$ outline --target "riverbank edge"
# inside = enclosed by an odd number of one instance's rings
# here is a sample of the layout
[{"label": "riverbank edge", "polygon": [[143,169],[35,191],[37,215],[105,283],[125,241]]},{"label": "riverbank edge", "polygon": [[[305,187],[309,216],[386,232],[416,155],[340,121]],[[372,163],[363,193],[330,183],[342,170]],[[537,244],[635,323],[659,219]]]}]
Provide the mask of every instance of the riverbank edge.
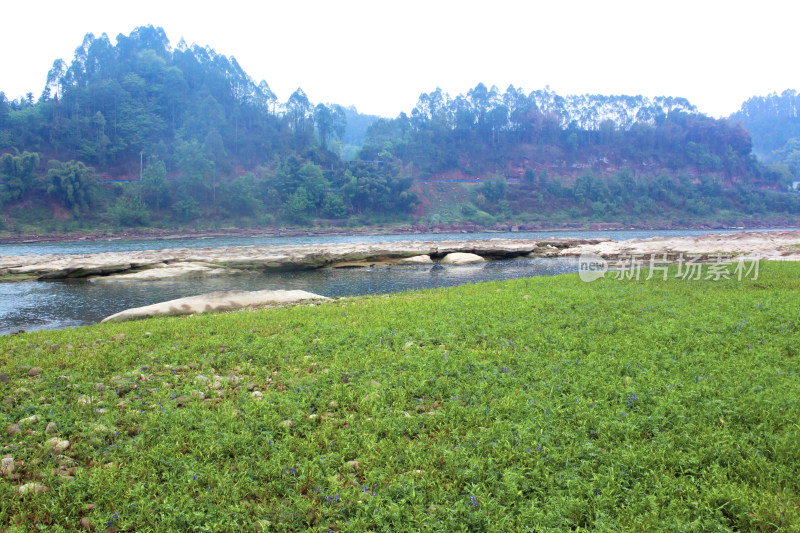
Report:
[{"label": "riverbank edge", "polygon": [[524,239],[503,238],[480,240],[414,241],[333,243],[297,245],[245,246],[189,248],[83,254],[0,256],[0,281],[75,279],[79,278],[109,281],[143,281],[168,278],[234,274],[244,271],[286,271],[338,267],[363,267],[381,263],[392,264],[413,258],[448,263],[448,258],[469,253],[470,259],[480,261],[524,257],[577,257],[589,254],[610,259],[632,256],[660,255],[674,257],[680,254],[692,254],[699,260],[710,260],[715,255],[757,256],[763,259],[800,261],[800,230],[786,231],[742,232],[685,237],[658,237],[617,241],[606,238],[588,239],[570,238]]},{"label": "riverbank edge", "polygon": [[0,231],[0,244],[63,243],[76,242],[197,239],[227,237],[267,237],[362,236],[464,233],[565,232],[576,231],[658,231],[681,230],[764,230],[794,228],[800,229],[800,225],[793,225],[785,219],[744,221],[739,225],[715,223],[691,224],[687,225],[655,224],[598,223],[524,224],[511,223],[486,226],[472,223],[459,223],[428,225],[419,224],[366,226],[353,228],[329,227],[263,227],[207,229],[181,229],[129,228],[121,230],[98,230],[83,232],[36,234],[6,234]]}]

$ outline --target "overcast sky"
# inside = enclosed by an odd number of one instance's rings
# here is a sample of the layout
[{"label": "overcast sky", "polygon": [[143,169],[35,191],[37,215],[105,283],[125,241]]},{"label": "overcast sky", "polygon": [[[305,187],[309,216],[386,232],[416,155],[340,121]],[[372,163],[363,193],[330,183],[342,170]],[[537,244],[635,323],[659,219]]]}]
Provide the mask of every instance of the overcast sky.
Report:
[{"label": "overcast sky", "polygon": [[181,39],[216,49],[220,54],[233,55],[256,82],[264,78],[282,102],[300,86],[312,101],[356,105],[360,111],[392,117],[412,109],[420,93],[439,87],[454,97],[481,82],[504,90],[510,83],[529,92],[548,85],[561,95],[583,93],[685,96],[704,113],[723,117],[737,110],[747,97],[800,88],[796,2],[637,1],[443,1],[439,0],[303,1],[261,1],[258,7],[236,0],[209,3],[139,0],[135,2],[18,0],[0,6],[0,88],[10,100],[32,91],[38,99],[53,61],[60,57],[69,63],[86,33],[108,34],[114,44],[119,33],[129,34],[138,25],[162,26],[174,47]]}]

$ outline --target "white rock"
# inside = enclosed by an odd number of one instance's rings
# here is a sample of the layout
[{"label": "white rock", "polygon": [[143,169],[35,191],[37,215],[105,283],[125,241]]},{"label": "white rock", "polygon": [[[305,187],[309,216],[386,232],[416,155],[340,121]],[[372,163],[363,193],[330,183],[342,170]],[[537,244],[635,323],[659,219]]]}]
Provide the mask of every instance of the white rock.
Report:
[{"label": "white rock", "polygon": [[15,470],[15,465],[14,461],[13,456],[4,456],[0,461],[0,477],[5,477],[11,475]]},{"label": "white rock", "polygon": [[446,264],[454,264],[452,265],[467,264],[480,263],[485,261],[485,259],[478,255],[470,253],[454,252],[446,255],[441,261],[441,263]]},{"label": "white rock", "polygon": [[253,292],[243,291],[224,291],[177,299],[142,307],[129,309],[106,318],[102,322],[119,321],[156,316],[163,316],[194,314],[217,311],[227,311],[249,307],[255,307],[273,304],[284,304],[310,300],[329,300],[329,298],[300,290],[266,290]]},{"label": "white rock", "polygon": [[416,256],[408,257],[398,260],[398,264],[431,264],[434,262],[429,255],[418,255]]},{"label": "white rock", "polygon": [[20,495],[23,495],[29,492],[38,493],[44,492],[48,489],[40,483],[34,482],[30,482],[26,484],[21,486],[20,486],[18,490]]},{"label": "white rock", "polygon": [[21,419],[18,423],[20,425],[33,424],[38,422],[40,418],[38,415],[32,415],[32,416]]},{"label": "white rock", "polygon": [[59,454],[66,450],[70,446],[70,442],[67,440],[60,440],[57,436],[47,440],[46,445],[51,448],[53,452]]}]

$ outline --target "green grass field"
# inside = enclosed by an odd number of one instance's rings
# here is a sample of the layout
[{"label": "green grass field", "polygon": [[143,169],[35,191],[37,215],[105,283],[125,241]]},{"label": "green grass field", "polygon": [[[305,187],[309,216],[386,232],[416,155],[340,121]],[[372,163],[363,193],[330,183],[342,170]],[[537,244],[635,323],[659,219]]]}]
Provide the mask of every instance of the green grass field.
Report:
[{"label": "green grass field", "polygon": [[382,296],[345,299],[322,305],[110,324],[0,338],[1,407],[4,472],[0,480],[0,531],[110,529],[117,531],[552,531],[575,530],[656,531],[798,531],[800,520],[800,264],[762,263],[757,281],[621,281],[606,279],[587,284],[574,275],[533,278]]}]

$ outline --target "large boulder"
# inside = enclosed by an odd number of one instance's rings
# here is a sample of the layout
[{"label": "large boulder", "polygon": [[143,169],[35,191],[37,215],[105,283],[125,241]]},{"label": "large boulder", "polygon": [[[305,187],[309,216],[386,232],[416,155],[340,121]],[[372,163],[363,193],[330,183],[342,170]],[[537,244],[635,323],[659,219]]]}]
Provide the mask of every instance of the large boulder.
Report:
[{"label": "large boulder", "polygon": [[218,311],[228,311],[242,308],[286,304],[309,300],[329,300],[329,298],[301,290],[264,290],[255,292],[241,291],[223,291],[172,300],[147,306],[125,310],[106,318],[101,322],[110,322],[157,316],[163,316],[195,314]]},{"label": "large boulder", "polygon": [[455,265],[479,263],[484,262],[484,258],[476,254],[470,253],[454,252],[446,255],[440,262],[444,264],[451,264]]},{"label": "large boulder", "polygon": [[432,264],[433,262],[429,255],[419,255],[415,256],[402,258],[398,260],[398,264]]}]

